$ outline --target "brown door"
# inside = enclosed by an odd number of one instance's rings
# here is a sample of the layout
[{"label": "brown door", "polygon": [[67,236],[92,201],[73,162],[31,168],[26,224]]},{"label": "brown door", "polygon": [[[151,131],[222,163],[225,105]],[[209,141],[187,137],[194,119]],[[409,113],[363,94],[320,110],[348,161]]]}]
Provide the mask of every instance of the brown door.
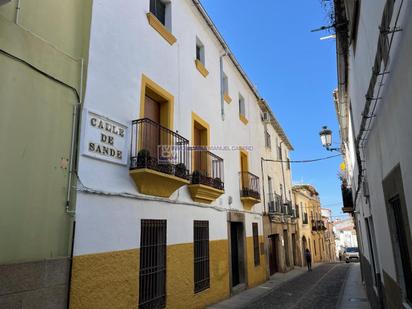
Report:
[{"label": "brown door", "polygon": [[[202,133],[200,128],[195,125],[194,130],[193,142],[194,146],[200,146],[202,145],[201,141]],[[198,148],[194,153],[194,167],[193,165],[194,170],[202,171],[201,170],[201,153]]]},{"label": "brown door", "polygon": [[241,161],[242,183],[242,188],[248,188],[249,186],[249,181],[247,171],[248,173],[248,168],[247,155],[246,155],[243,153],[241,153]]},{"label": "brown door", "polygon": [[269,249],[268,247],[269,253],[269,261],[270,275],[272,275],[277,272],[278,272],[278,268],[277,251],[277,247],[278,235],[270,235],[269,238]]},{"label": "brown door", "polygon": [[144,117],[151,120],[156,123],[154,124],[150,122],[144,124],[142,129],[144,136],[142,146],[142,148],[149,150],[151,156],[157,158],[158,148],[159,143],[160,145],[160,130],[158,124],[160,124],[160,103],[148,96],[145,96]]}]

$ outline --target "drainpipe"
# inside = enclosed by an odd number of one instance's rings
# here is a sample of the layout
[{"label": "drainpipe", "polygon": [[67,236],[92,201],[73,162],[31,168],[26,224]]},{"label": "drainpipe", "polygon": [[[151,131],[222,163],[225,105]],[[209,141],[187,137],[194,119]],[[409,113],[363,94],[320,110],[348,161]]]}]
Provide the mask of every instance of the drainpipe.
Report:
[{"label": "drainpipe", "polygon": [[219,57],[220,69],[220,88],[221,110],[221,116],[223,121],[225,120],[224,109],[224,92],[223,69],[223,57],[224,57],[229,54],[228,53],[226,49],[224,53]]},{"label": "drainpipe", "polygon": [[263,201],[263,215],[267,214],[266,213],[266,206],[265,189],[265,183],[264,185],[265,181],[264,174],[263,163],[264,159],[265,158],[261,157],[261,167],[262,181],[262,185]]},{"label": "drainpipe", "polygon": [[19,24],[20,13],[21,7],[21,0],[18,0],[16,6],[15,22],[18,26]]}]

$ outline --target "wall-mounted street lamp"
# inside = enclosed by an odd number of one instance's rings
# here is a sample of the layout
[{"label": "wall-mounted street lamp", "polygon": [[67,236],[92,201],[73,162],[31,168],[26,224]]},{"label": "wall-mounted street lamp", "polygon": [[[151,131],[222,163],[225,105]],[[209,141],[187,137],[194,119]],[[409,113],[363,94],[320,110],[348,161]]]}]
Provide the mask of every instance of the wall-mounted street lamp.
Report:
[{"label": "wall-mounted street lamp", "polygon": [[332,132],[327,126],[323,126],[322,129],[319,134],[321,139],[322,145],[324,147],[329,151],[334,151],[341,152],[341,149],[339,148],[331,148],[332,142]]}]

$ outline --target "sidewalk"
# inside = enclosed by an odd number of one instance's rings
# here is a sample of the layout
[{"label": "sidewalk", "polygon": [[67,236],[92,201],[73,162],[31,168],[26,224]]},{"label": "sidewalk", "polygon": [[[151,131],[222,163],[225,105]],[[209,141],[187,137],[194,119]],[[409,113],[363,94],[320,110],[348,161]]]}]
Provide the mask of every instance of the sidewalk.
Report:
[{"label": "sidewalk", "polygon": [[[263,297],[271,292],[282,284],[303,274],[307,272],[307,267],[299,267],[295,266],[291,271],[284,273],[277,273],[271,276],[269,280],[262,284],[253,288],[243,291],[223,301],[209,307],[209,309],[230,309],[228,308],[238,309],[244,307],[258,299]],[[322,264],[320,263],[313,265],[313,269]]]},{"label": "sidewalk", "polygon": [[351,265],[348,275],[342,290],[341,295],[336,308],[341,309],[369,309],[371,308],[367,297],[365,289],[361,281],[360,264],[356,263]]}]

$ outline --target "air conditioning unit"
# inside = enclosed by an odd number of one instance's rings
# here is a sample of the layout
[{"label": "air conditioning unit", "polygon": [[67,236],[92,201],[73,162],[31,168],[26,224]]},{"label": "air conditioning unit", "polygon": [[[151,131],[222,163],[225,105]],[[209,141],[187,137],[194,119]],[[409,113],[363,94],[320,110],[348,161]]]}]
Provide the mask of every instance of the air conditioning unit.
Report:
[{"label": "air conditioning unit", "polygon": [[262,117],[262,121],[265,122],[269,122],[271,121],[271,117],[269,113],[270,112],[263,112]]}]

